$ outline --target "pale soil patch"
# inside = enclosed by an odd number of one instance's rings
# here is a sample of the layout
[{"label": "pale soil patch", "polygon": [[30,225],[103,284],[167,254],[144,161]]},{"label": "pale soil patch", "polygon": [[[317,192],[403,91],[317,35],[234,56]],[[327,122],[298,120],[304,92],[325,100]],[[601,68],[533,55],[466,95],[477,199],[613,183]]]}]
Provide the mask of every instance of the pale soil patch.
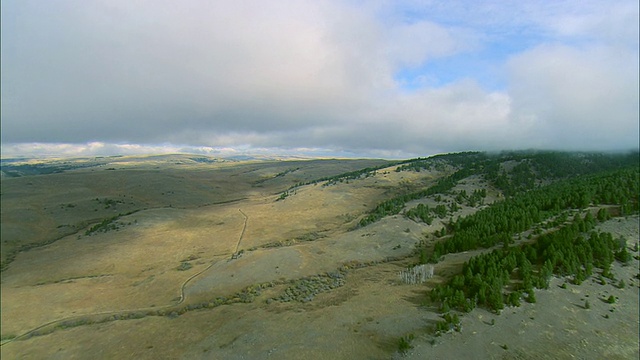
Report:
[{"label": "pale soil patch", "polygon": [[[635,285],[624,289],[618,289],[610,285],[603,286],[589,281],[578,287],[569,284],[566,290],[558,287],[565,281],[561,279],[552,279],[550,290],[536,291],[537,304],[524,303],[520,308],[506,308],[500,316],[481,309],[476,309],[462,318],[463,329],[461,333],[447,334],[435,340],[435,345],[430,344],[432,336],[418,337],[408,359],[421,359],[426,356],[435,359],[467,358],[482,359],[570,359],[574,358],[591,359],[605,358],[610,359],[638,359],[638,292]],[[614,305],[607,304],[600,299],[613,293],[621,299]],[[590,301],[590,309],[583,308],[586,299]],[[615,270],[617,274],[624,273],[628,271]],[[495,326],[489,324],[495,318]],[[613,313],[608,311],[615,308]],[[608,319],[603,317],[609,315]]]},{"label": "pale soil patch", "polygon": [[[613,271],[617,279],[624,279],[627,286],[621,290],[612,284],[602,285],[592,277],[579,286],[567,284],[567,290],[559,287],[566,279],[552,278],[549,290],[536,290],[537,303],[533,304],[524,302],[520,308],[506,308],[500,316],[481,309],[477,309],[462,317],[463,328],[461,333],[448,334],[437,338],[432,346],[433,336],[420,336],[414,343],[415,347],[406,358],[411,359],[422,359],[426,357],[433,359],[469,358],[482,359],[637,359],[639,354],[638,326],[639,298],[638,293],[639,281],[635,277],[638,272],[638,261],[634,260],[626,267],[616,262]],[[623,235],[638,240],[638,216],[627,219],[613,219],[597,227],[616,235]],[[616,304],[608,304],[602,300],[612,295],[619,297]],[[583,308],[587,299],[590,305],[589,309]],[[489,325],[495,319],[495,325]]]},{"label": "pale soil patch", "polygon": [[640,238],[638,235],[638,229],[640,220],[637,216],[633,216],[625,219],[621,218],[616,218],[599,225],[598,228],[604,232],[609,232],[618,236],[624,237],[627,241],[627,247],[633,248],[640,242]]}]

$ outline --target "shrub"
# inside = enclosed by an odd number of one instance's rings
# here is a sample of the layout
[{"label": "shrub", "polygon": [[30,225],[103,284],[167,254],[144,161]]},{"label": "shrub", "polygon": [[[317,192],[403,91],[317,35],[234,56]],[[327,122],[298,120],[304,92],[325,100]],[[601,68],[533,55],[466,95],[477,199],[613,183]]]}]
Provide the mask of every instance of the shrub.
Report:
[{"label": "shrub", "polygon": [[0,337],[0,341],[10,340],[16,338],[17,336],[18,335],[10,334],[5,334]]},{"label": "shrub", "polygon": [[436,335],[441,335],[442,333],[446,333],[454,330],[457,332],[461,332],[461,322],[458,315],[456,314],[451,315],[450,313],[443,314],[443,320],[436,323]]},{"label": "shrub", "polygon": [[622,247],[622,249],[616,252],[615,255],[616,260],[617,260],[623,264],[627,264],[631,261],[632,257],[630,253],[627,251],[626,247]]},{"label": "shrub", "polygon": [[404,336],[399,339],[398,348],[399,353],[403,355],[407,354],[408,351],[414,347],[411,344],[414,338],[414,334],[410,334],[406,336]]},{"label": "shrub", "polygon": [[182,262],[177,268],[178,271],[185,271],[191,269],[193,267],[191,263],[187,262]]},{"label": "shrub", "polygon": [[167,316],[171,319],[173,319],[179,317],[179,314],[175,311],[173,311]]}]

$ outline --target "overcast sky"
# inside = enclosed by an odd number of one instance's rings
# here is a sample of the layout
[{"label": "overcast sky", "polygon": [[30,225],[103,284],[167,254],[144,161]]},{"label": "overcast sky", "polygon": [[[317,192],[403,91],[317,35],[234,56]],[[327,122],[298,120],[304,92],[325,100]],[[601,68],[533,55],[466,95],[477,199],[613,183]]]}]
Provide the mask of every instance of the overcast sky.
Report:
[{"label": "overcast sky", "polygon": [[1,125],[2,155],[100,155],[154,152],[269,153],[367,156],[395,158],[468,150],[539,149],[589,150],[637,149],[639,140],[639,1],[555,1],[438,1],[294,0],[260,1],[2,0],[1,5]]}]

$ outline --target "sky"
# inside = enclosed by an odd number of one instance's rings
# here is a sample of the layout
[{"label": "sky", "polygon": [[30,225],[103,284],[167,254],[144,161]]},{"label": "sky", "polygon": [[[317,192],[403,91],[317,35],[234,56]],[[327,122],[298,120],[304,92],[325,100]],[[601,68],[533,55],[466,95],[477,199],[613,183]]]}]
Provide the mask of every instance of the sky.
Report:
[{"label": "sky", "polygon": [[215,155],[253,154],[401,158],[471,150],[491,151],[529,149],[604,151],[639,149],[639,6],[637,0],[503,1],[355,0],[199,1],[139,0],[2,0],[1,5],[1,156],[79,156],[186,152]]}]

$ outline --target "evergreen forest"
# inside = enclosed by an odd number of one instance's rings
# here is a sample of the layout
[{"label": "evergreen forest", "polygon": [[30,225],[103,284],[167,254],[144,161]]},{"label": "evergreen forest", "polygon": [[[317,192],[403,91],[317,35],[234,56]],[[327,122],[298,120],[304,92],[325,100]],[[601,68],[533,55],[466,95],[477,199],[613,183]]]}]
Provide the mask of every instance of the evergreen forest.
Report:
[{"label": "evergreen forest", "polygon": [[[615,239],[611,234],[594,230],[596,224],[615,216],[627,216],[639,213],[640,159],[638,152],[619,154],[550,152],[507,152],[496,154],[473,152],[441,155],[404,162],[396,168],[397,172],[435,170],[448,173],[433,186],[384,201],[360,221],[359,226],[365,226],[388,215],[401,214],[412,220],[430,225],[436,219],[441,219],[444,226],[434,234],[438,237],[432,247],[422,243],[417,247],[418,263],[437,263],[447,254],[480,249],[489,249],[465,262],[461,272],[431,290],[426,299],[439,307],[444,319],[437,327],[437,332],[458,329],[459,319],[449,311],[468,312],[479,306],[499,313],[505,306],[519,306],[522,301],[536,302],[534,289],[547,289],[552,276],[565,277],[576,285],[593,276],[598,276],[602,282],[616,280],[611,268],[614,262],[628,263],[634,255],[628,249],[625,239]],[[476,206],[484,204],[488,187],[500,193],[500,199],[467,216],[454,216],[459,205]],[[478,176],[487,186],[469,193],[451,191],[456,185],[471,176]],[[410,208],[405,207],[409,201],[430,197],[438,201],[445,195],[456,200],[431,206],[422,203]]]}]

